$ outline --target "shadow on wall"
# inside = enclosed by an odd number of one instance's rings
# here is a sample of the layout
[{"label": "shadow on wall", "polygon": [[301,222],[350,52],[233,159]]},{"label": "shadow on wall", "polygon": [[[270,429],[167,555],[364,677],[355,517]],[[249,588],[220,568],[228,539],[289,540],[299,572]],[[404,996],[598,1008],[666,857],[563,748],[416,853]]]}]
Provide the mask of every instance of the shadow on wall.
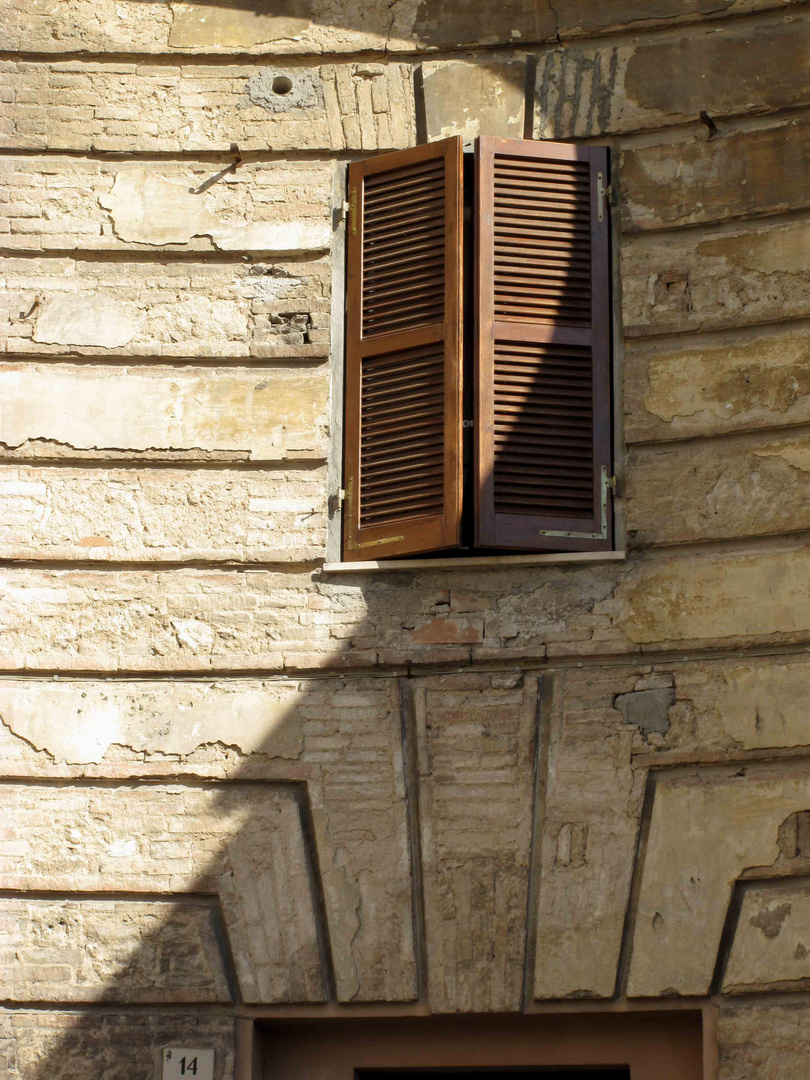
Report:
[{"label": "shadow on wall", "polygon": [[[556,18],[549,3],[535,0],[502,0],[497,5],[485,0],[467,0],[463,5],[451,0],[421,0],[403,5],[401,14],[394,5],[384,2],[370,3],[366,0],[276,0],[180,0],[172,4],[173,24],[169,43],[177,47],[214,44],[251,46],[270,41],[303,37],[310,24],[412,39],[414,46],[446,46],[543,41],[553,39],[556,31]],[[237,39],[252,28],[256,35],[253,41]],[[156,0],[140,0],[152,4]]]},{"label": "shadow on wall", "polygon": [[[79,727],[78,698],[88,727],[102,713],[126,730],[126,742],[99,748],[100,766],[84,765],[98,776],[63,782],[45,778],[1,785],[17,838],[25,850],[3,894],[5,945],[13,950],[4,997],[19,1004],[9,1015],[8,1039],[17,1041],[15,1074],[30,1080],[73,1080],[86,1074],[117,1080],[159,1077],[162,1046],[217,1046],[217,1080],[233,1075],[233,1007],[255,1004],[426,1000],[427,984],[422,867],[427,869],[434,913],[440,896],[454,908],[443,925],[461,942],[468,962],[449,976],[470,979],[468,1004],[484,1011],[519,1009],[524,986],[526,913],[537,709],[536,678],[463,673],[434,677],[445,700],[446,729],[429,745],[419,679],[385,677],[268,681],[46,684],[33,709],[47,708],[67,728]],[[427,786],[431,755],[436,767],[455,770],[446,811],[428,794],[430,826],[420,831],[419,782]],[[464,761],[447,757],[454,738],[465,745]],[[468,783],[464,822],[453,812]],[[441,981],[442,956],[430,959]],[[188,754],[170,753],[182,742],[190,745]],[[165,751],[138,753],[157,741]],[[447,846],[456,858],[445,866]]]}]

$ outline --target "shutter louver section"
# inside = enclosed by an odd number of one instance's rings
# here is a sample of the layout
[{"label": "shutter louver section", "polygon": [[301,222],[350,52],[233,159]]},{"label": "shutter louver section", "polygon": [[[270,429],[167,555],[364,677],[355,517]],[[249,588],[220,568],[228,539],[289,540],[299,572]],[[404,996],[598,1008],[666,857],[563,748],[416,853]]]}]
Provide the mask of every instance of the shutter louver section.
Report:
[{"label": "shutter louver section", "polygon": [[344,556],[345,560],[366,560],[458,546],[460,538],[461,471],[461,249],[462,239],[461,140],[455,138],[353,164],[349,167],[350,213],[348,236]]},{"label": "shutter louver section", "polygon": [[610,383],[608,218],[598,186],[607,182],[607,152],[602,148],[481,137],[477,148],[476,357],[476,545],[525,550],[605,550],[612,545],[611,503],[607,486],[610,471]]}]

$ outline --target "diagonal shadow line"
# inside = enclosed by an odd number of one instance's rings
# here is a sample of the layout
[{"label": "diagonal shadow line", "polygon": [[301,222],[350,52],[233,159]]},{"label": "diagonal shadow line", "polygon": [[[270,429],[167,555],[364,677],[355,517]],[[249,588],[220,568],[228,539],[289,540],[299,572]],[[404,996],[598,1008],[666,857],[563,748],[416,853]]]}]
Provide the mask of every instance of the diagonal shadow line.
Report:
[{"label": "diagonal shadow line", "polygon": [[315,925],[325,999],[326,1003],[333,1003],[337,1000],[336,977],[330,939],[327,910],[322,877],[319,863],[313,811],[308,784],[304,782],[293,782],[298,810],[315,919]]},{"label": "diagonal shadow line", "polygon": [[[331,948],[326,905],[321,876],[313,812],[307,780],[221,779],[209,780],[196,776],[176,776],[145,778],[77,777],[69,781],[71,787],[113,789],[117,788],[181,786],[192,789],[210,789],[221,795],[226,788],[257,787],[269,790],[292,792],[298,813],[308,877],[312,899],[313,915],[325,1000],[329,1004],[337,999],[334,963]],[[214,935],[220,952],[224,975],[229,988],[232,1003],[237,1006],[243,1003],[231,944],[220,895],[191,889],[172,893],[135,890],[0,889],[0,899],[9,898],[68,900],[84,899],[152,901],[167,903],[190,902],[204,903],[211,909]],[[0,777],[0,786],[65,787],[65,778],[28,776],[22,778]],[[145,1003],[148,1008],[164,1007],[162,1002]]]},{"label": "diagonal shadow line", "polygon": [[528,881],[526,904],[527,914],[524,947],[524,962],[522,1000],[522,1008],[525,1012],[533,1001],[537,958],[538,909],[542,867],[542,840],[545,823],[546,798],[548,786],[549,750],[554,676],[540,676],[537,681],[533,764],[532,813],[530,839]]},{"label": "diagonal shadow line", "polygon": [[405,801],[412,876],[412,914],[417,983],[417,1001],[422,1002],[427,1001],[428,990],[426,917],[421,836],[421,822],[420,791],[414,687],[410,677],[399,679],[402,750],[406,792]]},{"label": "diagonal shadow line", "polygon": [[626,996],[629,973],[632,958],[637,912],[640,895],[656,790],[660,773],[649,770],[647,775],[634,855],[633,869],[622,931],[614,995],[618,999]]}]

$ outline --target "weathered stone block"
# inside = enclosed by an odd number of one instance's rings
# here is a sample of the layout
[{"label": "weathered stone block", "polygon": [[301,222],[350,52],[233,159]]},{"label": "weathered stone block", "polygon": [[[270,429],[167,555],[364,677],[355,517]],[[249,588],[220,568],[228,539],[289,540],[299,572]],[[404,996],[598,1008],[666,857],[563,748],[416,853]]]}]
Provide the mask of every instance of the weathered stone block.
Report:
[{"label": "weathered stone block", "polygon": [[[5,107],[6,123],[0,133],[1,146],[34,149],[95,150],[119,152],[227,152],[235,140],[242,150],[286,150],[393,149],[412,145],[415,138],[411,65],[391,62],[381,65],[378,76],[385,86],[385,108],[372,108],[369,81],[363,65],[345,63],[313,69],[291,69],[291,79],[318,80],[318,93],[302,99],[302,106],[285,112],[267,107],[268,87],[256,80],[263,68],[252,63],[232,66],[186,64],[169,68],[154,63],[120,64],[98,61],[68,61],[61,63],[4,61],[0,70],[14,97]],[[287,97],[280,87],[275,96]]]},{"label": "weathered stone block", "polygon": [[253,786],[230,788],[149,785],[118,788],[79,786],[68,789],[8,784],[0,786],[4,822],[9,824],[18,853],[0,855],[0,879],[6,889],[29,890],[138,892],[176,894],[188,891],[216,894],[220,900],[244,1000],[322,1000],[323,988],[313,906],[298,808],[293,790]]},{"label": "weathered stone block", "polygon": [[501,686],[497,677],[469,674],[422,680],[415,690],[416,733],[419,762],[419,787],[426,911],[426,938],[429,1000],[433,1011],[491,1012],[520,1010],[525,959],[525,925],[535,792],[534,763],[537,735],[537,679],[512,679],[512,685]]},{"label": "weathered stone block", "polygon": [[758,749],[775,746],[802,747],[807,745],[807,703],[810,698],[810,666],[800,657],[780,659],[751,660],[744,664],[729,664],[718,670],[708,669],[715,678],[708,678],[688,691],[707,737],[709,725],[714,721],[727,737],[745,749]]},{"label": "weathered stone block", "polygon": [[633,343],[625,354],[625,437],[629,443],[670,440],[807,423],[810,419],[810,335],[805,328],[795,328],[788,325],[673,346],[654,348],[649,344]]},{"label": "weathered stone block", "polygon": [[798,119],[772,127],[726,133],[720,138],[701,137],[637,147],[632,145],[622,148],[618,171],[621,192],[620,209],[624,231],[634,231],[708,223],[736,218],[747,218],[801,209],[810,205],[810,180],[804,164],[810,151],[810,122]]},{"label": "weathered stone block", "polygon": [[8,202],[9,230],[3,241],[4,246],[23,251],[134,250],[259,251],[279,254],[326,250],[332,241],[330,216],[332,165],[327,162],[244,161],[236,170],[229,169],[229,159],[184,162],[152,161],[147,164],[50,155],[8,158],[0,161],[0,199]]},{"label": "weathered stone block", "polygon": [[775,767],[754,766],[734,776],[733,770],[700,774],[691,778],[661,778],[657,783],[634,928],[628,995],[641,996],[707,994],[714,969],[733,882],[746,867],[769,866],[778,858],[777,836],[781,822],[792,813],[810,806],[810,780]]},{"label": "weathered stone block", "polygon": [[760,1001],[752,1004],[724,1004],[719,1011],[718,1035],[719,1051],[719,1080],[794,1080],[803,1073],[810,1050],[810,1037],[808,1033],[808,1019],[810,1012],[806,1003],[764,1002]]},{"label": "weathered stone block", "polygon": [[634,131],[697,120],[702,110],[715,118],[751,113],[762,113],[805,104],[809,90],[807,58],[810,35],[810,20],[801,16],[761,18],[754,29],[746,25],[709,26],[654,37],[588,46],[570,45],[539,56],[535,98],[535,138],[561,139],[591,137],[606,133]]},{"label": "weathered stone block", "polygon": [[[271,781],[271,787],[207,787],[210,801],[185,807],[188,822],[168,830],[186,835],[213,859],[242,842],[209,830],[204,815],[218,812],[216,794],[273,792],[278,785],[305,784],[316,850],[312,851],[322,882],[337,996],[341,1000],[412,1000],[416,993],[409,847],[398,685],[396,679],[287,681],[227,680],[216,681],[0,682],[0,711],[3,757],[19,775],[76,775],[88,772],[123,779],[158,772],[174,778],[177,773]],[[250,864],[236,877],[237,903],[251,905],[255,884]],[[235,805],[248,843],[253,830],[262,828],[262,818],[244,801]],[[281,893],[296,888],[295,869],[274,855]],[[270,938],[258,940],[254,962],[270,963],[277,947]],[[200,624],[176,619],[177,630],[190,644]],[[164,825],[144,835],[143,844],[168,840]],[[114,833],[119,847],[129,843],[127,831]],[[116,828],[127,830],[126,813],[122,809]],[[160,873],[160,865],[143,872]]]},{"label": "weathered stone block", "polygon": [[326,529],[326,476],[323,468],[261,471],[165,469],[85,469],[0,466],[0,552],[3,558],[118,561],[170,561],[195,560],[263,562],[307,562],[324,556]]},{"label": "weathered stone block", "polygon": [[526,97],[526,58],[518,53],[514,59],[479,58],[471,60],[427,61],[422,64],[426,134],[429,142],[458,134],[467,142],[480,135],[491,135],[509,138],[523,138]]},{"label": "weathered stone block", "polygon": [[617,690],[633,687],[623,668],[616,672],[562,672],[555,674],[553,695],[548,696],[542,720],[548,744],[547,777],[542,825],[536,935],[536,957],[533,984],[535,998],[610,997],[615,991],[619,955],[643,793],[643,780],[630,769],[634,733],[612,704]]},{"label": "weathered stone block", "polygon": [[0,367],[0,437],[11,457],[122,458],[267,461],[326,457],[327,374],[277,370],[254,372],[244,370],[149,367],[114,368],[55,365],[6,364]]},{"label": "weathered stone block", "polygon": [[715,441],[659,450],[643,447],[632,449],[627,459],[625,491],[628,533],[632,545],[682,543],[810,530],[810,443],[806,436],[797,438]]},{"label": "weathered stone block", "polygon": [[614,591],[612,604],[598,605],[594,610],[615,609],[617,627],[638,646],[657,648],[667,642],[697,645],[718,640],[736,643],[806,640],[810,626],[810,606],[807,601],[810,555],[803,547],[752,554],[735,552],[674,556],[642,563]]},{"label": "weathered stone block", "polygon": [[736,930],[723,981],[723,993],[745,993],[757,990],[804,989],[810,981],[810,888],[786,881],[751,887],[744,894]]},{"label": "weathered stone block", "polygon": [[682,236],[637,236],[623,244],[621,260],[625,333],[630,337],[678,333],[690,330],[733,327],[810,315],[810,223],[800,221]]},{"label": "weathered stone block", "polygon": [[134,262],[44,257],[38,259],[10,257],[2,260],[6,290],[0,309],[0,351],[39,355],[106,355],[237,358],[272,356],[325,356],[329,350],[322,344],[302,346],[264,343],[269,314],[296,311],[305,314],[328,311],[331,285],[328,257],[309,262]]},{"label": "weathered stone block", "polygon": [[[9,957],[0,973],[0,987],[4,999],[22,1001],[83,1002],[97,1001],[133,1003],[227,1002],[231,1000],[220,949],[217,943],[210,905],[175,902],[82,899],[40,900],[21,897],[0,901],[0,954]],[[66,978],[53,979],[53,968],[66,969]]]}]

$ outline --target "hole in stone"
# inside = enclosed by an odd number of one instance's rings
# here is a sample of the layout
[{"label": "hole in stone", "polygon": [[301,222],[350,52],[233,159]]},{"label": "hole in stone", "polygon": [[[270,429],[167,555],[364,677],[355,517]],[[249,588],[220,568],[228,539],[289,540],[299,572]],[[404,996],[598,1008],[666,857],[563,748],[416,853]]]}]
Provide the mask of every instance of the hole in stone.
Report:
[{"label": "hole in stone", "polygon": [[291,79],[285,76],[276,76],[273,81],[271,86],[272,92],[278,95],[286,95],[291,91],[293,85]]}]

